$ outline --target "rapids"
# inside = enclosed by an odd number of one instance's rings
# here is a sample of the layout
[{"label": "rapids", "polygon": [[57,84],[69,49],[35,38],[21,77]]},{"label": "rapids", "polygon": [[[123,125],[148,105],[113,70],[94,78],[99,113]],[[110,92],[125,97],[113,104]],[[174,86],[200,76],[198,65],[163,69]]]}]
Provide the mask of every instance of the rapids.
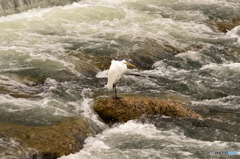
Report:
[{"label": "rapids", "polygon": [[[77,116],[84,117],[95,131],[97,135],[87,138],[83,149],[78,153],[61,157],[61,159],[90,158],[94,159],[133,158],[210,158],[229,157],[225,155],[210,156],[210,151],[236,151],[240,152],[240,2],[236,0],[85,0],[62,6],[54,6],[46,8],[36,8],[19,13],[0,17],[0,122],[37,126],[49,125],[67,118]],[[141,95],[171,99],[176,99],[183,102],[210,121],[199,120],[181,119],[162,116],[144,118],[117,125],[110,126],[104,123],[93,110],[92,105],[96,97],[112,95],[105,87],[107,80],[107,72],[111,59],[120,60],[124,59],[138,67],[127,72],[118,84],[119,93]],[[29,148],[19,148],[20,144],[11,139],[5,140],[0,137],[0,158],[17,158],[17,150],[22,151],[26,154]],[[19,93],[24,92],[24,97]]]}]

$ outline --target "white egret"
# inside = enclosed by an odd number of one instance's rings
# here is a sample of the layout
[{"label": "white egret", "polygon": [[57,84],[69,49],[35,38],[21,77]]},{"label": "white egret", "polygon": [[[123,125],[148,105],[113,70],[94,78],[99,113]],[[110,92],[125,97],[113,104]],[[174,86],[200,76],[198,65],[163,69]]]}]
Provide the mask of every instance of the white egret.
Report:
[{"label": "white egret", "polygon": [[122,76],[127,70],[127,65],[134,67],[135,67],[135,66],[125,61],[126,60],[118,61],[112,60],[111,63],[108,74],[108,79],[107,88],[110,90],[114,89],[113,90],[113,99],[118,99],[117,94],[116,88],[116,84]]}]

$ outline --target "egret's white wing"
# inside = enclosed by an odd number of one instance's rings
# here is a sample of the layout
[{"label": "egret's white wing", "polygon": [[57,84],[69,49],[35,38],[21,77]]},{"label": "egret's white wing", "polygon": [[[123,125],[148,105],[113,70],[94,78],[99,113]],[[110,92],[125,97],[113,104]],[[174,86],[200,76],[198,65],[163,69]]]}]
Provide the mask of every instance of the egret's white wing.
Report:
[{"label": "egret's white wing", "polygon": [[108,81],[107,86],[110,91],[113,87],[113,83],[114,85],[118,80],[119,82],[119,80],[126,71],[127,69],[126,63],[125,65],[124,62],[112,60],[110,68],[108,74]]},{"label": "egret's white wing", "polygon": [[113,86],[113,84],[114,84],[121,78],[121,74],[117,71],[117,67],[113,66],[114,67],[110,67],[108,74],[108,82],[107,86],[109,90],[111,90]]}]

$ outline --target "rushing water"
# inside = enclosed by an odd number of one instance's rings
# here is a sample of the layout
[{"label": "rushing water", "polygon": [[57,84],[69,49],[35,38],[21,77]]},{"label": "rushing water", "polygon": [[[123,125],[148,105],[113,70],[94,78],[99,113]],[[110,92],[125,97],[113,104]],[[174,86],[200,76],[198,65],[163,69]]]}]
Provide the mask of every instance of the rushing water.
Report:
[{"label": "rushing water", "polygon": [[[240,26],[233,26],[235,22],[240,21],[240,2],[236,0],[98,0],[86,0],[80,2],[67,5],[61,7],[41,8],[31,10],[18,14],[0,17],[0,84],[7,88],[30,92],[36,95],[29,98],[17,98],[9,92],[0,94],[0,121],[35,126],[48,125],[67,117],[82,116],[86,118],[98,134],[86,139],[84,147],[80,152],[63,157],[60,159],[91,158],[111,159],[126,158],[198,158],[240,157],[222,155],[210,156],[210,151],[240,151]],[[96,97],[111,95],[104,86],[107,81],[107,72],[111,59],[126,60],[136,65],[138,69],[131,69],[122,79],[117,86],[121,93],[139,94],[147,96],[162,96],[162,98],[177,99],[183,102],[209,120],[197,120],[183,119],[159,116],[130,121],[124,124],[109,126],[102,122],[92,108],[92,103]],[[18,144],[12,138],[7,141],[0,140],[0,149],[4,148],[14,156],[13,148]],[[0,157],[4,157],[5,153],[1,151]],[[232,24],[233,28],[228,29]]]},{"label": "rushing water", "polygon": [[41,7],[47,7],[53,6],[64,5],[75,2],[80,1],[78,0],[1,0],[0,3],[0,15],[3,16],[3,15],[5,16],[10,14],[19,13],[25,11],[29,9]]}]

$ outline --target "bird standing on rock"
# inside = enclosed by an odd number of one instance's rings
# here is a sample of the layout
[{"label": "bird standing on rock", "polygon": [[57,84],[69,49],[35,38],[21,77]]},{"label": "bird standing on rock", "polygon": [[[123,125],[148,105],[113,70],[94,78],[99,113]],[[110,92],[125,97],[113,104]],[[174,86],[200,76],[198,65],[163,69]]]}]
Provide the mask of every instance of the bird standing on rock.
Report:
[{"label": "bird standing on rock", "polygon": [[135,67],[135,66],[125,61],[126,60],[118,61],[112,60],[111,63],[108,74],[108,79],[107,88],[110,90],[114,89],[113,90],[113,99],[119,99],[119,97],[117,97],[116,83],[117,83],[122,76],[127,70],[127,65],[134,67]]}]

